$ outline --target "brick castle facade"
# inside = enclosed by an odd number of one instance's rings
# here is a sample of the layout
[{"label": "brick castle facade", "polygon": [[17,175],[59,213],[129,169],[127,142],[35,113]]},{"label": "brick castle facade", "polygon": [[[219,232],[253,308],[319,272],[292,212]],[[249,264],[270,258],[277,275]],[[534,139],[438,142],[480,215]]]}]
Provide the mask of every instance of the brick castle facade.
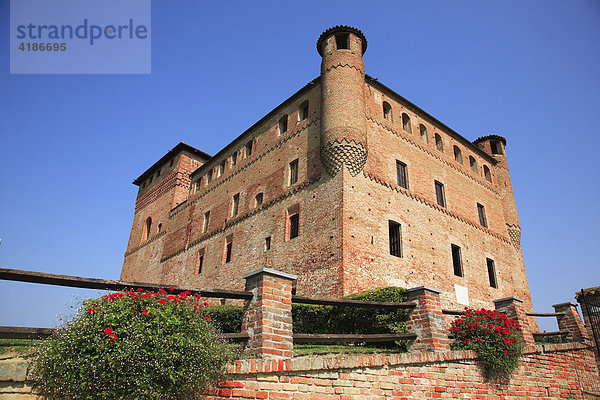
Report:
[{"label": "brick castle facade", "polygon": [[297,294],[332,297],[384,286],[427,286],[440,290],[443,307],[472,306],[493,308],[492,300],[513,296],[524,300],[524,308],[531,311],[531,300],[520,244],[520,226],[509,174],[504,138],[492,135],[470,141],[365,73],[363,56],[368,44],[361,30],[341,25],[323,32],[316,44],[322,59],[321,74],[248,129],[213,157],[181,142],[133,182],[139,186],[132,229],[120,279],[210,288],[244,289],[240,276],[263,266],[297,275]]}]

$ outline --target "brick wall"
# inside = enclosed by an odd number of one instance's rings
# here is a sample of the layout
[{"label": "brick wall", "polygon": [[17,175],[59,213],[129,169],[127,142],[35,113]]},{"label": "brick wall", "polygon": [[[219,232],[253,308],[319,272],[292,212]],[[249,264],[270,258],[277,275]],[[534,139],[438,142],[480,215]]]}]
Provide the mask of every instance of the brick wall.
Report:
[{"label": "brick wall", "polygon": [[439,398],[472,399],[548,399],[569,398],[576,399],[597,398],[584,392],[600,393],[599,373],[591,348],[582,344],[557,344],[536,347],[523,356],[519,368],[508,383],[491,383],[483,381],[475,361],[475,353],[468,351],[452,351],[433,353],[365,355],[361,356],[349,355],[300,357],[285,361],[269,360],[238,360],[231,366],[229,380],[206,392],[203,398],[208,399],[230,398],[235,399],[312,399],[335,400],[368,399],[424,399]]}]

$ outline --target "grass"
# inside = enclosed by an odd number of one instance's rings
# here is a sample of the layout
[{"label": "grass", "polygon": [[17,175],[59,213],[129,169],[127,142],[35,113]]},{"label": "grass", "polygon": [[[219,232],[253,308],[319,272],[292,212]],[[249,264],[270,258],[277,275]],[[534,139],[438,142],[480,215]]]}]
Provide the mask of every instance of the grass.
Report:
[{"label": "grass", "polygon": [[0,355],[3,354],[14,353],[20,356],[27,356],[32,354],[35,346],[41,342],[41,340],[19,339],[0,339]]},{"label": "grass", "polygon": [[364,346],[354,346],[339,344],[328,345],[320,344],[296,344],[294,347],[294,352],[295,356],[315,355],[326,354],[355,354],[396,353],[405,352],[402,348],[397,346],[393,347],[379,347],[366,345]]}]

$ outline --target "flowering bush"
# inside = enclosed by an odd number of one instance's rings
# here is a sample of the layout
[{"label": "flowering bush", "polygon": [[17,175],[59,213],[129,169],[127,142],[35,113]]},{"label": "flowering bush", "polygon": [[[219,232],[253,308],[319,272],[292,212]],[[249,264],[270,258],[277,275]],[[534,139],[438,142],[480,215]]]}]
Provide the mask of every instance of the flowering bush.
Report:
[{"label": "flowering bush", "polygon": [[162,399],[182,398],[220,378],[227,362],[235,357],[235,352],[227,343],[220,339],[202,311],[206,304],[201,302],[199,295],[192,297],[188,291],[178,294],[168,293],[162,289],[155,293],[138,290],[108,294],[99,299],[85,301],[76,315],[41,347],[35,359],[35,385],[40,394],[61,399]]},{"label": "flowering bush", "polygon": [[519,359],[522,354],[523,340],[519,325],[515,321],[510,319],[503,313],[493,310],[483,309],[479,310],[467,309],[465,315],[453,321],[451,325],[451,333],[456,337],[452,348],[459,349],[475,350],[478,355],[478,361],[484,377],[491,379],[508,379],[514,370],[518,367]]}]

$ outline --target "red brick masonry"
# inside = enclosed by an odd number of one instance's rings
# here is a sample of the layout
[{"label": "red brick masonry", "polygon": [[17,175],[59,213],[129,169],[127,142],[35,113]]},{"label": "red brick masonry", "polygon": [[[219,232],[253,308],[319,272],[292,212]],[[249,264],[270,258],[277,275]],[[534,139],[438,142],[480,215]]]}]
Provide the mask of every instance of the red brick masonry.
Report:
[{"label": "red brick masonry", "polygon": [[597,399],[600,385],[599,373],[591,348],[587,345],[575,343],[528,347],[517,371],[509,383],[485,383],[475,363],[476,354],[471,351],[448,351],[444,352],[366,355],[362,356],[346,355],[301,357],[285,360],[252,359],[235,361],[230,370],[230,381],[224,382],[200,398],[207,399],[220,399],[224,398],[243,399],[253,398],[264,399],[313,399],[336,400],[365,399],[421,399],[442,398],[465,399]]}]

